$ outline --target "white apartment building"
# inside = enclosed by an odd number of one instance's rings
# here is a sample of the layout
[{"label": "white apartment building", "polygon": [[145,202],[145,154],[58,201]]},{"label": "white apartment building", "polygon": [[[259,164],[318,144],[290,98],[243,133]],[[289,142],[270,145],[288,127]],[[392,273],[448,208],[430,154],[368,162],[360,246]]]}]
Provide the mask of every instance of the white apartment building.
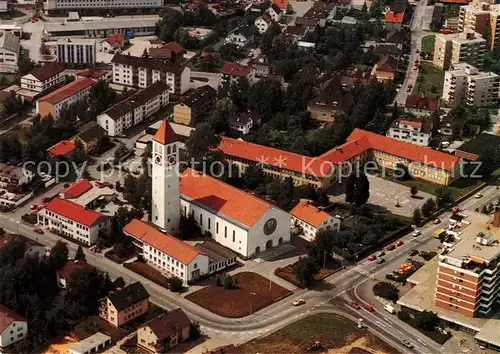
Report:
[{"label": "white apartment building", "polygon": [[96,243],[100,233],[109,234],[111,231],[111,225],[110,218],[95,211],[84,207],[71,201],[58,198],[55,198],[42,209],[38,213],[38,224],[42,227],[46,228],[52,232],[71,238],[86,245],[90,246]]},{"label": "white apartment building", "polygon": [[497,48],[500,38],[500,23],[499,19],[500,15],[500,5],[496,4],[492,4],[485,2],[478,2],[474,1],[467,5],[460,7],[460,11],[458,19],[458,31],[461,32],[474,31],[479,33],[488,40],[488,46],[489,50],[494,50]]},{"label": "white apartment building", "polygon": [[61,39],[56,42],[56,51],[57,61],[62,64],[79,65],[79,66],[86,65],[94,65],[96,62],[97,44],[97,40],[92,39],[64,38],[66,39]]},{"label": "white apartment building", "polygon": [[185,285],[209,273],[209,257],[201,252],[197,249],[189,244],[172,236],[167,233],[163,233],[156,228],[135,218],[123,228],[124,234],[134,239],[134,244],[140,249],[142,249],[142,254],[146,262],[170,276],[175,276],[183,280]]},{"label": "white apartment building", "polygon": [[158,111],[163,107],[169,104],[169,85],[162,81],[156,81],[146,88],[136,93],[111,107],[97,117],[97,121],[100,126],[105,129],[109,136],[123,135],[129,128],[136,125]]},{"label": "white apartment building", "polygon": [[40,93],[47,90],[52,87],[64,82],[65,80],[65,68],[61,65],[57,63],[48,63],[44,65],[33,70],[29,73],[21,77],[21,88],[24,89]]},{"label": "white apartment building", "polygon": [[18,65],[20,49],[20,37],[10,32],[4,32],[0,34],[0,70],[4,72],[11,72],[16,70]]},{"label": "white apartment building", "polygon": [[499,96],[500,76],[492,72],[484,72],[480,71],[475,67],[466,63],[460,63],[453,66],[445,72],[445,77],[443,87],[442,99],[453,106],[465,105],[482,107],[487,106],[492,106],[498,103]]},{"label": "white apartment building", "polygon": [[10,1],[6,0],[1,0],[0,3],[0,13],[5,13],[9,11],[10,9],[10,5],[9,7]]},{"label": "white apartment building", "polygon": [[240,48],[244,48],[254,41],[255,35],[258,30],[254,25],[246,25],[235,29],[226,36],[225,41],[226,44],[230,43],[234,44]]},{"label": "white apartment building", "polygon": [[434,65],[444,70],[448,69],[451,66],[463,62],[482,68],[483,64],[484,55],[486,51],[486,46],[487,42],[482,35],[476,32],[464,32],[462,33],[442,34],[440,33],[436,34],[435,39],[433,62]]},{"label": "white apartment building", "polygon": [[316,234],[320,231],[330,230],[335,231],[340,231],[340,219],[332,216],[326,212],[319,209],[306,200],[302,200],[290,211],[291,217],[291,228],[300,227],[306,239],[311,242],[315,240]]},{"label": "white apartment building", "polygon": [[229,62],[225,62],[221,70],[222,77],[221,81],[222,83],[227,82],[231,84],[236,84],[241,79],[246,78],[251,85],[255,80],[255,75],[256,71],[250,66]]},{"label": "white apartment building", "polygon": [[57,12],[72,10],[90,9],[90,8],[99,10],[100,9],[104,10],[117,9],[144,9],[159,8],[163,6],[163,2],[160,0],[117,0],[113,1],[103,0],[78,0],[74,1],[70,0],[44,0],[44,10],[46,14]]},{"label": "white apartment building", "polygon": [[427,119],[418,120],[410,119],[404,117],[398,119],[393,122],[386,135],[389,137],[402,141],[410,142],[411,143],[422,146],[428,146],[430,141],[432,137],[432,130],[433,124],[431,120]]},{"label": "white apartment building", "polygon": [[3,349],[13,344],[26,338],[28,332],[28,328],[27,321],[22,317],[14,311],[0,304],[0,351],[4,353]]},{"label": "white apartment building", "polygon": [[159,80],[166,82],[170,88],[170,93],[181,95],[191,88],[190,77],[191,76],[189,67],[176,63],[169,63],[156,59],[135,57],[128,55],[117,54],[112,58],[113,83],[123,85],[144,88]]}]

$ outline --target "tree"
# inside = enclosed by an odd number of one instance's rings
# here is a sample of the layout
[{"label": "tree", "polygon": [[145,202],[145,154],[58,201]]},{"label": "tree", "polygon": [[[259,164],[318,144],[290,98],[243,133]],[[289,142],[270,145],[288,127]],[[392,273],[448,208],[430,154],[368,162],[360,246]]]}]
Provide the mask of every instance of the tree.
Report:
[{"label": "tree", "polygon": [[411,197],[414,198],[418,193],[418,188],[414,185],[413,185],[410,190]]},{"label": "tree", "polygon": [[408,170],[407,166],[402,163],[397,163],[396,165],[396,169],[394,172],[394,176],[399,180],[407,180],[410,176],[409,170]]},{"label": "tree", "polygon": [[355,189],[356,177],[354,173],[353,173],[346,179],[345,196],[345,202],[349,203],[353,203],[354,201],[354,195]]},{"label": "tree", "polygon": [[187,139],[185,144],[188,155],[189,160],[195,161],[196,165],[191,167],[198,168],[202,167],[201,163],[206,159],[206,160],[210,161],[213,156],[213,149],[216,149],[219,145],[222,139],[214,131],[211,126],[207,123],[200,123]]},{"label": "tree", "polygon": [[116,91],[111,88],[107,82],[107,81],[100,79],[91,87],[89,94],[89,99],[88,110],[91,114],[91,118],[95,118],[99,113],[104,111],[114,103],[117,97]]},{"label": "tree", "polygon": [[233,43],[225,43],[224,45],[219,48],[219,53],[222,60],[232,62],[238,59],[240,59],[244,57],[244,53],[240,47]]},{"label": "tree", "polygon": [[233,101],[228,97],[224,97],[226,98],[219,99],[216,103],[211,115],[210,116],[208,122],[215,133],[220,133],[229,131],[228,117],[233,107]]},{"label": "tree", "polygon": [[230,275],[229,274],[225,274],[227,275],[224,275],[222,281],[222,286],[225,288],[223,289],[229,290],[234,289],[238,287],[238,281]]},{"label": "tree", "polygon": [[243,180],[245,184],[248,188],[253,190],[254,189],[259,185],[264,182],[264,175],[262,170],[259,166],[255,165],[251,165],[246,168],[244,173],[243,176]]},{"label": "tree", "polygon": [[433,312],[425,310],[416,314],[415,315],[415,321],[418,328],[424,330],[430,331],[434,331],[436,328],[440,326],[441,322],[437,314]]},{"label": "tree", "polygon": [[25,57],[21,57],[18,62],[18,66],[17,75],[22,76],[33,70],[35,68],[36,64],[32,59]]},{"label": "tree", "polygon": [[83,249],[81,245],[79,245],[74,259],[80,261],[86,261],[86,257],[84,253]]},{"label": "tree", "polygon": [[178,11],[170,9],[166,9],[161,15],[162,16],[159,22],[156,23],[155,28],[155,33],[160,39],[164,41],[169,42],[174,40],[174,36],[176,32],[182,25],[180,18],[181,17]]},{"label": "tree", "polygon": [[313,284],[315,280],[314,276],[319,273],[320,268],[316,262],[312,259],[308,257],[300,257],[298,261],[294,265],[293,269],[296,277],[299,283],[303,287],[309,287]]},{"label": "tree", "polygon": [[180,237],[184,240],[188,240],[197,237],[201,236],[201,230],[192,213],[189,213],[189,215],[181,215],[179,223],[179,233]]},{"label": "tree", "polygon": [[180,293],[183,290],[184,286],[182,279],[174,276],[168,279],[168,283],[169,287],[172,292]]},{"label": "tree", "polygon": [[381,297],[394,302],[398,300],[399,298],[399,292],[398,288],[391,283],[387,282],[380,282],[376,284],[375,284],[373,288],[373,290],[374,294]]},{"label": "tree", "polygon": [[437,207],[435,202],[434,199],[430,198],[424,202],[424,203],[421,208],[421,212],[424,217],[428,217],[433,213],[435,212]]},{"label": "tree", "polygon": [[6,246],[0,249],[0,266],[10,265],[14,265],[18,260],[23,258],[25,254],[26,249],[26,245],[23,239],[17,237],[8,242]]},{"label": "tree", "polygon": [[199,339],[201,336],[200,324],[198,322],[194,321],[192,322],[191,322],[189,330],[189,339],[192,341]]},{"label": "tree", "polygon": [[369,181],[366,175],[367,174],[361,173],[357,180],[354,196],[354,201],[357,206],[360,206],[364,204],[368,201],[370,195],[369,186]]},{"label": "tree", "polygon": [[435,191],[437,203],[438,207],[444,207],[445,205],[453,203],[453,196],[452,192],[449,188],[445,187],[440,187],[435,190]]},{"label": "tree", "polygon": [[487,206],[485,205],[484,204],[481,208],[481,213],[486,214],[488,214]]},{"label": "tree", "polygon": [[68,259],[68,251],[67,244],[64,242],[60,240],[59,239],[51,250],[50,257],[50,263],[56,270],[60,269],[67,263]]},{"label": "tree", "polygon": [[114,161],[115,165],[119,164],[124,156],[128,155],[130,153],[130,149],[123,143],[120,143],[115,150],[114,155]]},{"label": "tree", "polygon": [[421,209],[416,208],[413,212],[413,221],[416,225],[417,224],[421,221],[422,217],[420,210]]}]

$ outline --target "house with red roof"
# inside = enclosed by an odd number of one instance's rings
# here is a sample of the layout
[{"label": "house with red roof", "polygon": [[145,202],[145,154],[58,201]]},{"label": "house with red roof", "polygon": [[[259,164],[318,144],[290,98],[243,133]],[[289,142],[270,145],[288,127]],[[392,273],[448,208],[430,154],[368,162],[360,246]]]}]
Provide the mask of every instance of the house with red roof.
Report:
[{"label": "house with red roof", "polygon": [[264,34],[267,30],[273,21],[270,15],[266,14],[262,14],[264,15],[258,17],[254,22],[255,26],[257,27],[260,34]]},{"label": "house with red roof", "polygon": [[387,136],[398,140],[405,141],[418,145],[425,146],[429,146],[429,144],[433,134],[434,123],[432,119],[426,118],[414,119],[416,118],[403,116],[395,120],[387,132]]},{"label": "house with red roof", "polygon": [[61,157],[68,158],[70,154],[76,150],[76,144],[69,140],[63,140],[58,143],[48,148],[47,151],[51,157],[55,158],[56,157]]},{"label": "house with red roof", "polygon": [[245,65],[229,62],[225,62],[221,70],[222,78],[222,82],[237,83],[240,78],[246,78],[251,84],[255,79],[255,72],[251,66]]},{"label": "house with red roof", "polygon": [[387,31],[401,30],[404,18],[405,12],[400,12],[396,10],[391,9],[386,12],[384,17],[385,19],[385,26]]},{"label": "house with red roof", "polygon": [[0,352],[4,353],[3,349],[4,349],[15,343],[25,339],[28,333],[28,328],[27,321],[21,316],[14,311],[0,304]]},{"label": "house with red roof", "polygon": [[66,287],[71,276],[75,271],[82,269],[86,267],[91,267],[86,262],[75,260],[71,260],[66,263],[61,269],[57,270],[56,275],[57,282],[60,288],[66,289]]},{"label": "house with red roof", "polygon": [[398,60],[391,56],[385,54],[380,60],[377,64],[373,67],[371,76],[375,79],[381,82],[389,82],[393,81],[399,64]]},{"label": "house with red roof", "polygon": [[404,112],[412,114],[418,117],[425,117],[430,115],[437,110],[439,106],[439,102],[438,98],[432,97],[422,97],[419,95],[409,95],[406,100],[404,108]]},{"label": "house with red roof", "polygon": [[313,205],[309,200],[300,200],[298,204],[290,211],[292,223],[292,227],[298,227],[302,229],[302,234],[307,240],[311,242],[315,240],[316,234],[320,231],[340,231],[340,219],[335,217]]},{"label": "house with red roof", "polygon": [[286,11],[288,6],[288,0],[273,0],[273,4],[276,4],[281,10]]},{"label": "house with red roof", "polygon": [[93,188],[93,186],[89,180],[85,179],[81,179],[63,190],[60,194],[61,198],[66,199],[74,199],[78,198]]},{"label": "house with red roof", "polygon": [[120,33],[118,33],[111,36],[110,36],[101,42],[101,50],[105,52],[112,53],[113,53],[120,50],[125,46],[126,40],[124,35]]},{"label": "house with red roof", "polygon": [[78,242],[90,246],[96,243],[98,238],[101,233],[108,234],[111,232],[111,222],[110,218],[96,211],[92,210],[73,202],[74,201],[58,198],[54,198],[42,209],[38,213],[38,225],[54,233],[73,239]]}]

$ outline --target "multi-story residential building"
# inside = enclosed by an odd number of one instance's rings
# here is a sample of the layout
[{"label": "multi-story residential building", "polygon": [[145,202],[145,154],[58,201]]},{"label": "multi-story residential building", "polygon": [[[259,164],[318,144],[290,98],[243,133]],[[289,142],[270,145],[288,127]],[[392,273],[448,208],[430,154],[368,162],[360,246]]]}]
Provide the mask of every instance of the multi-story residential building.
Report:
[{"label": "multi-story residential building", "polygon": [[50,115],[56,120],[58,119],[62,109],[76,103],[87,99],[91,88],[96,83],[92,79],[86,78],[82,78],[73,81],[42,97],[36,102],[36,113],[43,117]]},{"label": "multi-story residential building", "polygon": [[291,217],[292,227],[300,227],[305,238],[309,241],[314,241],[316,234],[320,231],[340,231],[340,219],[332,216],[326,212],[317,208],[310,201],[302,200],[290,211]]},{"label": "multi-story residential building", "polygon": [[179,103],[174,106],[173,111],[173,116],[174,122],[188,126],[197,124],[195,123],[210,112],[211,112],[217,97],[217,91],[209,85],[204,85],[186,94]]},{"label": "multi-story residential building", "polygon": [[99,144],[106,135],[106,131],[95,121],[93,124],[83,131],[81,132],[72,139],[73,142],[79,141],[82,145],[86,153],[92,153],[97,148]]},{"label": "multi-story residential building", "polygon": [[123,135],[130,127],[137,125],[164,107],[169,104],[169,86],[163,81],[156,81],[144,89],[130,96],[124,100],[114,105],[98,116],[97,121],[100,126],[105,129],[109,136]]},{"label": "multi-story residential building", "polygon": [[140,282],[136,282],[121,289],[111,293],[105,298],[101,300],[99,307],[99,316],[114,326],[118,327],[146,313],[149,308],[149,299],[150,295]]},{"label": "multi-story residential building", "polygon": [[377,64],[373,67],[372,71],[371,76],[378,81],[383,82],[389,82],[393,81],[397,71],[399,63],[398,59],[396,59],[392,56],[388,55],[383,55]]},{"label": "multi-story residential building", "polygon": [[260,34],[264,34],[267,30],[273,21],[271,17],[269,15],[265,14],[256,19],[254,22],[255,26],[257,27],[258,31]]},{"label": "multi-story residential building", "polygon": [[100,234],[109,234],[111,231],[111,225],[110,218],[95,211],[84,207],[71,201],[58,198],[55,198],[42,209],[38,213],[38,224],[43,227],[51,231],[76,240],[77,241],[89,246],[95,244]]},{"label": "multi-story residential building", "polygon": [[498,104],[500,81],[500,76],[492,72],[484,72],[480,71],[475,67],[466,63],[460,63],[453,66],[445,72],[445,77],[443,87],[442,99],[453,106],[465,105],[472,106],[492,106]]},{"label": "multi-story residential building", "polygon": [[153,353],[164,353],[169,352],[180,343],[189,339],[189,335],[191,322],[182,309],[178,308],[178,309],[163,314],[155,318],[137,329],[137,345]]},{"label": "multi-story residential building", "polygon": [[230,84],[237,83],[240,78],[246,78],[249,83],[253,83],[255,79],[255,72],[250,66],[233,63],[229,62],[225,62],[221,70],[222,78],[222,82],[229,82]]},{"label": "multi-story residential building", "polygon": [[14,311],[0,304],[0,350],[4,353],[4,349],[13,344],[26,338],[28,333],[28,328],[27,321],[22,317]]},{"label": "multi-story residential building", "polygon": [[97,40],[93,39],[87,39],[68,38],[64,39],[61,39],[56,42],[55,50],[57,59],[58,62],[69,66],[85,66],[94,65],[96,62],[97,44]]},{"label": "multi-story residential building", "polygon": [[353,104],[353,98],[352,91],[348,88],[343,86],[340,78],[336,77],[327,81],[321,86],[319,94],[308,102],[307,108],[310,113],[312,118],[318,120],[332,122],[349,107]]},{"label": "multi-story residential building", "polygon": [[123,232],[134,240],[134,244],[142,251],[143,258],[151,265],[168,275],[177,277],[184,281],[185,286],[201,277],[209,274],[209,259],[207,255],[201,252],[196,248],[168,234],[163,233],[156,228],[139,220],[135,219],[124,227]]},{"label": "multi-story residential building", "polygon": [[17,69],[19,59],[20,47],[20,37],[10,32],[4,32],[0,37],[0,68],[3,72],[7,72],[12,71]]},{"label": "multi-story residential building", "polygon": [[439,256],[439,262],[435,292],[435,305],[448,310],[457,312],[469,317],[480,317],[488,315],[498,301],[500,294],[500,251],[497,246],[500,241],[500,208],[497,207],[491,221],[489,216],[471,211],[460,224],[465,226],[460,235],[460,240],[444,254]]},{"label": "multi-story residential building", "polygon": [[149,57],[154,58],[165,60],[172,62],[182,62],[184,56],[187,52],[185,48],[175,41],[171,41],[159,48],[149,48]]},{"label": "multi-story residential building", "polygon": [[434,53],[433,60],[433,64],[438,67],[445,70],[451,66],[460,62],[464,62],[482,69],[484,55],[486,51],[486,40],[478,32],[463,32],[461,33],[444,34],[440,33],[436,34],[435,39]]},{"label": "multi-story residential building", "polygon": [[404,112],[414,115],[418,117],[426,117],[430,115],[437,110],[439,106],[439,102],[437,98],[429,97],[422,97],[419,95],[409,95],[406,100],[404,108]]},{"label": "multi-story residential building", "polygon": [[229,115],[227,120],[228,120],[229,127],[239,132],[244,135],[249,134],[253,127],[259,125],[261,121],[261,116],[255,112],[240,112],[232,111]]},{"label": "multi-story residential building", "polygon": [[243,169],[250,165],[258,165],[262,168],[264,175],[276,178],[291,177],[295,185],[309,185],[319,188],[327,188],[339,182],[339,172],[347,170],[350,166],[372,160],[376,161],[379,166],[392,170],[396,169],[398,164],[402,164],[406,166],[413,177],[429,181],[437,184],[448,185],[458,177],[459,159],[452,155],[402,141],[379,135],[359,129],[355,129],[348,138],[346,143],[335,148],[317,157],[310,157],[226,137],[222,137],[219,149],[225,154],[225,158]]},{"label": "multi-story residential building", "polygon": [[234,44],[240,48],[245,48],[254,41],[256,33],[259,31],[254,25],[244,25],[235,29],[228,34],[225,40],[225,44],[230,43]]},{"label": "multi-story residential building", "polygon": [[267,11],[266,11],[273,21],[278,22],[280,21],[284,11],[276,4],[274,3],[273,2]]},{"label": "multi-story residential building", "polygon": [[423,119],[419,120],[408,117],[402,117],[395,120],[391,125],[386,135],[391,138],[397,139],[397,140],[409,142],[413,144],[424,146],[428,146],[432,136],[433,123],[431,119]]},{"label": "multi-story residential building", "polygon": [[28,169],[21,167],[4,163],[0,163],[0,188],[18,187],[30,183],[34,179],[35,174]]},{"label": "multi-story residential building", "polygon": [[128,86],[132,86],[141,88],[145,88],[155,82],[160,80],[165,82],[169,85],[171,94],[181,95],[190,89],[190,68],[178,63],[171,63],[151,58],[143,58],[126,55],[116,54],[111,61],[113,70],[113,83]]},{"label": "multi-story residential building", "polygon": [[482,2],[472,2],[468,5],[460,7],[460,11],[458,19],[458,30],[461,32],[473,31],[481,34],[488,41],[487,46],[490,50],[494,50],[498,45],[500,38],[500,24],[499,20],[500,12],[500,7],[499,5]]},{"label": "multi-story residential building", "polygon": [[65,81],[65,69],[62,65],[55,63],[48,63],[31,71],[31,72],[21,77],[21,88],[39,93],[47,90]]},{"label": "multi-story residential building", "polygon": [[135,10],[139,9],[143,10],[158,9],[163,6],[163,2],[160,0],[125,0],[115,1],[99,0],[95,1],[89,0],[82,0],[77,3],[70,0],[44,0],[44,12],[49,15],[51,14],[66,13],[69,11],[82,11],[110,10]]}]

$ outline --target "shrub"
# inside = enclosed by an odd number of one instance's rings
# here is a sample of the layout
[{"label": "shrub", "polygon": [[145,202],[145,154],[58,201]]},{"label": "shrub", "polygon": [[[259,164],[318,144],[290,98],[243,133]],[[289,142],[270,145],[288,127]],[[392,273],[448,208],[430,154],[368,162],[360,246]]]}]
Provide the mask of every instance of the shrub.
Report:
[{"label": "shrub", "polygon": [[373,288],[373,290],[374,294],[381,297],[394,302],[398,300],[399,298],[399,290],[392,284],[388,282],[378,282]]},{"label": "shrub", "polygon": [[169,287],[172,292],[180,293],[183,289],[183,280],[177,277],[170,277],[168,281]]},{"label": "shrub", "polygon": [[407,311],[402,310],[398,312],[398,318],[404,322],[408,322],[411,318]]}]

